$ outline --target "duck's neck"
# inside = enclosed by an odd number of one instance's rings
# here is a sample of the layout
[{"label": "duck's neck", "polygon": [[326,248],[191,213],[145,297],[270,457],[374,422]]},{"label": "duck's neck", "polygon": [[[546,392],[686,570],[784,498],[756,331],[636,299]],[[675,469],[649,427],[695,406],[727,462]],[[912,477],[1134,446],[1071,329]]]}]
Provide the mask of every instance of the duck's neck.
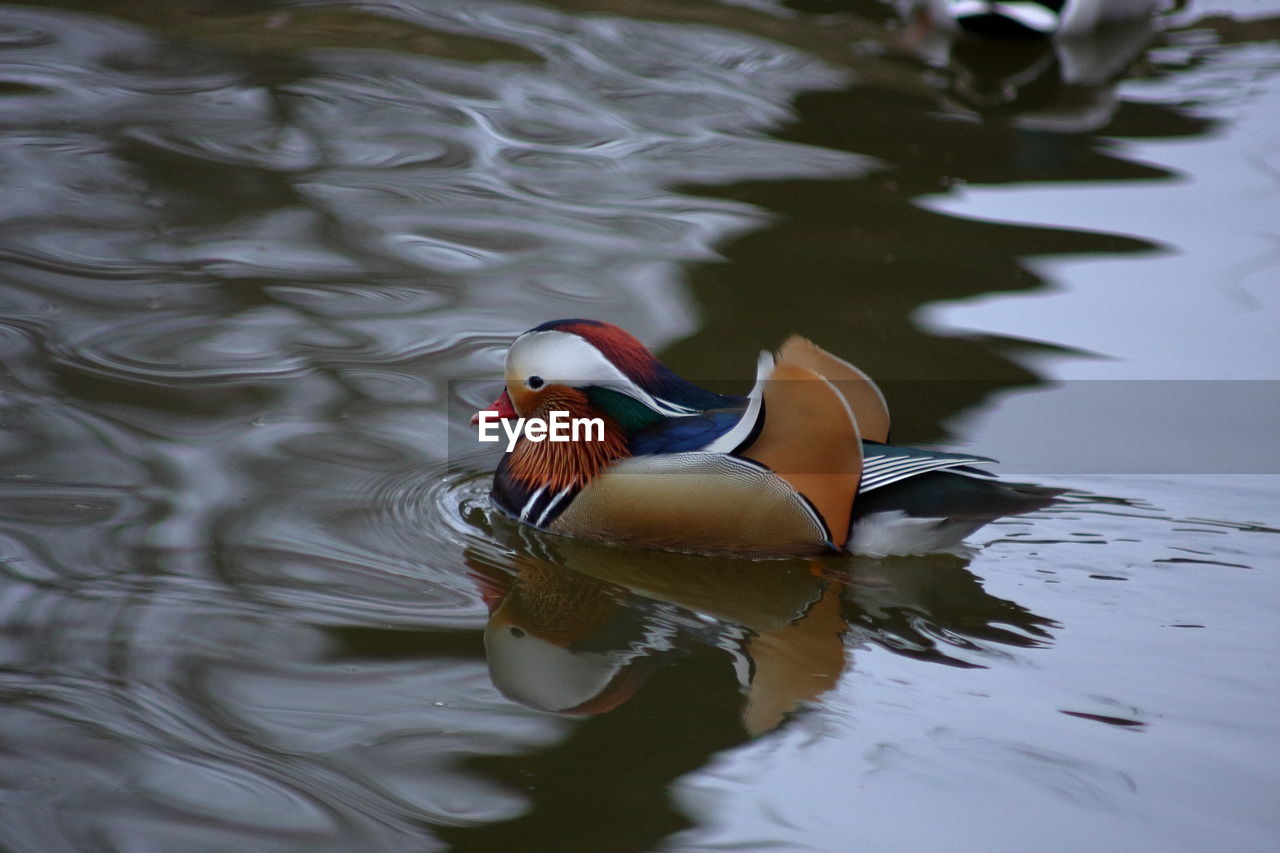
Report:
[{"label": "duck's neck", "polygon": [[586,428],[576,441],[534,441],[522,436],[512,451],[503,461],[506,474],[524,487],[534,489],[545,486],[549,494],[568,488],[582,488],[615,461],[630,455],[625,432],[613,418],[592,408],[585,394],[572,389],[545,396],[533,416],[547,420],[553,411],[567,411],[571,424],[577,419],[600,419],[602,430],[592,427]]}]

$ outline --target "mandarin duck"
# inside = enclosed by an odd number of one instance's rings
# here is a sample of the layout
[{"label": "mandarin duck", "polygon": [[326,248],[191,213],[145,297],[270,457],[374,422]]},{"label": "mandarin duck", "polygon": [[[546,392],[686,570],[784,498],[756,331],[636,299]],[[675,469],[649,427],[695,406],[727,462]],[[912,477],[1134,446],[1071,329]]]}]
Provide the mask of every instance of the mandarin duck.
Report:
[{"label": "mandarin duck", "polygon": [[881,555],[925,553],[955,549],[966,536],[996,518],[1033,511],[1050,505],[1061,490],[997,482],[973,466],[995,461],[984,457],[889,445],[889,416],[884,397],[871,379],[854,366],[795,335],[776,354],[761,353],[754,387],[746,397],[713,393],[679,377],[654,357],[635,337],[615,325],[593,320],[567,319],[544,323],[517,337],[506,354],[504,391],[472,420],[540,419],[545,425],[555,411],[600,423],[598,433],[572,441],[534,440],[531,429],[517,438],[496,469],[490,499],[497,509],[520,523],[553,533],[601,542],[692,553],[770,557],[846,553]]}]

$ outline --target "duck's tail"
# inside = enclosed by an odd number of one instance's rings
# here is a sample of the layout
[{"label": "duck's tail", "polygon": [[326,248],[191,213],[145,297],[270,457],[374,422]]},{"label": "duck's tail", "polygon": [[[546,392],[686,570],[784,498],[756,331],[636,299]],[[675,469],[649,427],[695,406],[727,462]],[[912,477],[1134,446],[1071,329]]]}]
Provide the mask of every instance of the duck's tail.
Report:
[{"label": "duck's tail", "polygon": [[1054,505],[1067,490],[1024,483],[1012,483],[945,472],[931,472],[861,495],[855,504],[851,535],[846,548],[853,553],[884,555],[914,554],[953,550],[969,535],[997,518],[1039,511]]}]

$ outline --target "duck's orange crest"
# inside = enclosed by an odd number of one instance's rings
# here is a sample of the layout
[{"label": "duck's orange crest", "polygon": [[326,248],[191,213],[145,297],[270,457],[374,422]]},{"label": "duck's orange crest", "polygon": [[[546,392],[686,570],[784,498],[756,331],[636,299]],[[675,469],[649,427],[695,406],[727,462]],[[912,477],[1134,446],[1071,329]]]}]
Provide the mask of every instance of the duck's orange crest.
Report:
[{"label": "duck's orange crest", "polygon": [[642,342],[625,330],[615,325],[599,321],[580,321],[557,326],[555,330],[578,335],[594,346],[629,377],[643,384],[658,378],[658,363]]}]

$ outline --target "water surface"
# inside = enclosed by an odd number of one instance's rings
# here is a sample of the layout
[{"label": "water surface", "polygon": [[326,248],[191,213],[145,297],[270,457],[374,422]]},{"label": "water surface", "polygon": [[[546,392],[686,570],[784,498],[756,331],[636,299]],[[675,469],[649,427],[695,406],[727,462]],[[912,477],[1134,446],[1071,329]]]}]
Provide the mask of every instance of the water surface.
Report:
[{"label": "water surface", "polygon": [[[1273,849],[1277,832],[1275,657],[1280,468],[1276,455],[1277,116],[1280,9],[1274,2],[1192,2],[1093,48],[1095,76],[1073,76],[1068,54],[953,50],[883,2],[726,3],[643,0],[319,2],[58,2],[0,7],[0,736],[0,848],[18,853],[69,850],[888,850]],[[756,352],[800,331],[886,381],[898,439],[1007,457],[1006,471],[1073,490],[1064,506],[981,530],[971,556],[754,562],[648,554],[549,539],[512,528],[485,502],[494,456],[473,449],[466,416],[491,393],[511,336],[549,318],[587,315],[624,325],[688,377],[748,385]]]}]

